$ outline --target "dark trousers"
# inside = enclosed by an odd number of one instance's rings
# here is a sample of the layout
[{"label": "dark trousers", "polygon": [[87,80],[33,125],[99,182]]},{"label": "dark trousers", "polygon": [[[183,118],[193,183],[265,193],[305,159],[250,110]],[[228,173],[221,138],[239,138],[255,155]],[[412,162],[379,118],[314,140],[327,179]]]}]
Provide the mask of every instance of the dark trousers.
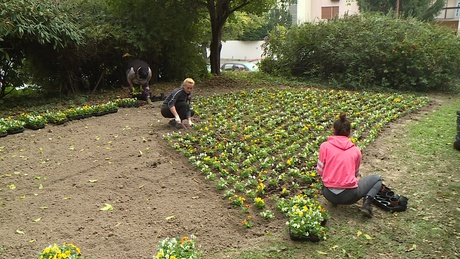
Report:
[{"label": "dark trousers", "polygon": [[[179,102],[175,104],[175,106],[176,110],[181,120],[187,119],[194,116],[194,111],[190,109],[190,107],[188,103],[184,102]],[[162,107],[161,109],[161,113],[163,117],[168,118],[173,118],[175,117],[170,110],[169,107]]]},{"label": "dark trousers", "polygon": [[342,192],[338,194],[334,194],[327,188],[323,186],[322,191],[325,198],[329,201],[334,204],[352,204],[366,196],[376,197],[375,196],[381,188],[382,181],[379,175],[370,175],[360,179],[357,188],[350,189],[346,189]]}]

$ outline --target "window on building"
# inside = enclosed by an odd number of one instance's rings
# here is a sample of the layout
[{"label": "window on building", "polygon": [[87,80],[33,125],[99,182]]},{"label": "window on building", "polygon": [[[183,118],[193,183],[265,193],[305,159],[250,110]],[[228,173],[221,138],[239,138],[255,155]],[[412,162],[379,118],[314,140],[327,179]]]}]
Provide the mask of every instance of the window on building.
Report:
[{"label": "window on building", "polygon": [[322,7],[322,19],[326,19],[329,20],[335,18],[339,13],[339,7],[337,6],[332,6],[330,7]]}]

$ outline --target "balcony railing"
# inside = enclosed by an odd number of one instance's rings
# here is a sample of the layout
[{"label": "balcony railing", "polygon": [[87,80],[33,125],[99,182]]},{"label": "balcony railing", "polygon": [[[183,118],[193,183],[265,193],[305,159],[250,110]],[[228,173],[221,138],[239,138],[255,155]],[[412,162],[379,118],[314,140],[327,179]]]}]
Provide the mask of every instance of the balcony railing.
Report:
[{"label": "balcony railing", "polygon": [[438,14],[437,19],[458,19],[460,16],[460,6],[456,6],[458,7],[447,7],[443,8],[443,15],[439,15]]}]

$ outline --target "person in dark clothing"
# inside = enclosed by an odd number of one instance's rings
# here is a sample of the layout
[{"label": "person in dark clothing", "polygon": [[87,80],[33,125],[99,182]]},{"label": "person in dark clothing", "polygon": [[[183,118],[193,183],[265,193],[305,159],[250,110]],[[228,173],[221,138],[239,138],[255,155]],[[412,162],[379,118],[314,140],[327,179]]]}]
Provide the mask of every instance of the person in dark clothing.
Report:
[{"label": "person in dark clothing", "polygon": [[170,94],[164,101],[161,108],[161,113],[163,117],[168,118],[174,118],[168,123],[172,126],[176,128],[183,128],[186,126],[194,126],[191,118],[194,114],[194,111],[190,109],[191,93],[195,84],[194,80],[190,78],[186,78],[182,83],[180,87],[173,90]]},{"label": "person in dark clothing", "polygon": [[126,73],[127,79],[130,89],[130,95],[134,95],[135,90],[134,88],[134,84],[142,86],[142,94],[145,99],[148,103],[151,103],[151,94],[149,84],[150,80],[152,76],[152,72],[148,64],[141,60],[135,60],[130,63]]}]

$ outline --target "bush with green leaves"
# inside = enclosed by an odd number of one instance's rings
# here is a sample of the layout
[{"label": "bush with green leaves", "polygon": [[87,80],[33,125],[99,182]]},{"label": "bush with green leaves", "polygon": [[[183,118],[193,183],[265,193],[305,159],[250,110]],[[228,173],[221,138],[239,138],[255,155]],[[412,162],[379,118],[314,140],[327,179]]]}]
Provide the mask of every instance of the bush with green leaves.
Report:
[{"label": "bush with green leaves", "polygon": [[262,61],[261,69],[272,74],[326,80],[349,89],[362,89],[370,87],[381,87],[402,90],[415,90],[419,91],[440,90],[450,90],[454,84],[457,76],[460,71],[460,42],[455,34],[450,30],[432,24],[411,19],[394,19],[388,16],[374,15],[363,15],[361,16],[349,16],[327,22],[321,22],[316,24],[308,23],[287,29],[278,28],[271,33],[266,44],[266,59]]}]

